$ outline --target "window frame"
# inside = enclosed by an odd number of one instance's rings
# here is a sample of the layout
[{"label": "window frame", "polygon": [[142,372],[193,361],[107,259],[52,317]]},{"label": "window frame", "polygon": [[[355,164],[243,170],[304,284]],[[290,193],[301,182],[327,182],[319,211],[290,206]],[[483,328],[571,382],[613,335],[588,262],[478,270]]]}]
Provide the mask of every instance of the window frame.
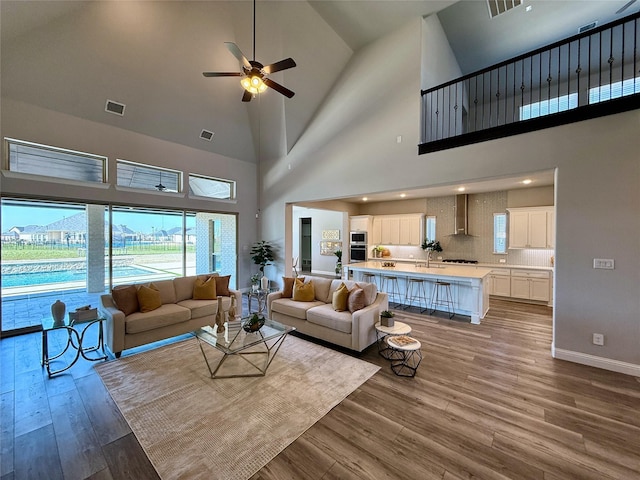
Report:
[{"label": "window frame", "polygon": [[[128,189],[146,193],[165,194],[174,195],[183,193],[183,184],[184,172],[182,171],[139,162],[132,161],[120,158],[116,158],[116,173],[115,186],[119,189]],[[159,183],[162,183],[162,173],[173,175],[176,175],[176,191],[168,190],[159,190],[156,188],[147,188],[136,186],[122,185],[118,183],[119,179],[118,168],[121,165],[133,166],[154,173],[158,173],[158,179]]]},{"label": "window frame", "polygon": [[[189,191],[189,197],[195,197],[215,201],[226,201],[235,202],[237,199],[237,182],[233,180],[193,173],[188,173]],[[230,194],[229,198],[225,198],[202,195],[194,193],[191,187],[192,182],[192,178],[200,179],[215,182],[222,183],[228,185],[230,190]]]},{"label": "window frame", "polygon": [[[507,216],[506,212],[494,212],[493,215],[493,237],[492,246],[493,254],[502,255],[507,255]],[[504,248],[501,252],[497,247],[497,241],[499,237],[498,234],[500,234],[503,239]],[[502,224],[504,231],[501,232],[497,230],[499,225],[496,221],[499,217],[503,218]]]}]

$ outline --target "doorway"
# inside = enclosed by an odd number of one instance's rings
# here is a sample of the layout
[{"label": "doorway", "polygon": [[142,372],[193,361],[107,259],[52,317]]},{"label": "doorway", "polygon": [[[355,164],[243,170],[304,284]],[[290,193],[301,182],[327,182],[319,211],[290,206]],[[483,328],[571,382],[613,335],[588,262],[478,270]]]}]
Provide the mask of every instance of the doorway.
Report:
[{"label": "doorway", "polygon": [[300,218],[300,249],[301,267],[301,271],[309,273],[312,271],[312,220],[310,217]]}]

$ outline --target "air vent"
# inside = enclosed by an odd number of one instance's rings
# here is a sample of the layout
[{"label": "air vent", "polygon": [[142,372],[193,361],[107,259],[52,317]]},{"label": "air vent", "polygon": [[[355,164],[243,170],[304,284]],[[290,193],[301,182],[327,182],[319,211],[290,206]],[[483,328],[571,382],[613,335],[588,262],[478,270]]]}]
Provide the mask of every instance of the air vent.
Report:
[{"label": "air vent", "polygon": [[108,100],[107,100],[105,108],[105,111],[111,113],[123,116],[125,111],[126,105],[114,101]]},{"label": "air vent", "polygon": [[522,4],[522,0],[487,0],[490,17],[493,18],[510,10]]},{"label": "air vent", "polygon": [[582,33],[586,31],[590,30],[596,27],[598,22],[596,21],[594,21],[594,22],[584,25],[579,28],[578,33]]},{"label": "air vent", "polygon": [[214,132],[213,132],[203,129],[200,135],[200,138],[205,140],[208,141],[212,141],[213,135],[214,137]]}]

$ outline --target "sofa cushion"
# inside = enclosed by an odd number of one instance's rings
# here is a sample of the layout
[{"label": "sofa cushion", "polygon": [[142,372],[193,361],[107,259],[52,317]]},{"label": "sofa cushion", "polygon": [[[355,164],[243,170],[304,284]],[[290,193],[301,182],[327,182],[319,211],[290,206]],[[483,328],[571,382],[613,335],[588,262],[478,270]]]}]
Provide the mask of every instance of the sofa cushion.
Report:
[{"label": "sofa cushion", "polygon": [[176,302],[192,298],[194,284],[197,277],[195,276],[188,276],[186,277],[177,277],[173,280],[176,297]]},{"label": "sofa cushion", "polygon": [[123,312],[126,316],[132,313],[139,311],[139,305],[137,295],[137,289],[135,285],[120,285],[122,286],[117,286],[112,289],[112,298],[117,308]]},{"label": "sofa cushion", "polygon": [[231,294],[229,290],[229,284],[231,275],[223,276],[218,276],[217,274],[212,277],[215,278],[216,288],[216,292],[218,296],[224,296],[229,297]]},{"label": "sofa cushion", "polygon": [[339,287],[341,283],[344,283],[351,292],[356,287],[363,288],[365,295],[366,306],[370,305],[375,302],[377,295],[377,288],[376,284],[372,283],[362,282],[358,282],[346,280],[333,280],[331,285],[330,292],[330,296]]},{"label": "sofa cushion", "polygon": [[161,280],[152,282],[149,286],[154,288],[160,292],[162,304],[173,304],[177,302],[176,294],[173,280]]},{"label": "sofa cushion", "polygon": [[332,299],[332,305],[334,310],[339,312],[348,310],[348,301],[349,291],[345,284],[342,282],[339,288],[333,292]]},{"label": "sofa cushion", "polygon": [[315,290],[313,281],[304,282],[297,280],[296,281],[293,288],[293,294],[292,298],[294,301],[307,302],[311,302],[315,300]]},{"label": "sofa cushion", "polygon": [[349,294],[348,301],[348,309],[350,313],[360,310],[366,306],[366,299],[364,291],[362,288],[355,287]]},{"label": "sofa cushion", "polygon": [[[271,310],[279,313],[293,317],[298,319],[305,320],[308,309],[318,306],[325,304],[319,301],[305,302],[301,302],[285,298],[279,298],[271,302]],[[330,309],[331,305],[329,305]]]},{"label": "sofa cushion", "polygon": [[304,282],[305,277],[284,277],[283,275],[282,280],[283,278],[282,298],[292,298],[293,292],[293,287],[297,278]]},{"label": "sofa cushion", "polygon": [[197,278],[194,283],[192,299],[196,300],[210,300],[217,299],[216,286],[216,277],[210,277],[206,280],[199,278]]},{"label": "sofa cushion", "polygon": [[181,306],[174,304],[167,304],[161,306],[157,309],[150,312],[135,312],[125,318],[125,332],[128,334],[138,333],[183,322],[188,320],[192,317],[190,310]]},{"label": "sofa cushion", "polygon": [[150,312],[159,308],[162,306],[161,295],[158,289],[152,284],[149,286],[141,285],[137,292],[137,298],[140,310],[141,313]]},{"label": "sofa cushion", "polygon": [[313,280],[314,284],[315,292],[315,299],[321,301],[325,303],[331,303],[332,299],[329,293],[330,288],[332,280],[327,278],[319,277],[308,277],[309,280]]},{"label": "sofa cushion", "polygon": [[311,308],[307,312],[307,322],[311,323],[349,334],[352,332],[352,314],[348,311],[338,312],[334,310],[331,304],[325,304]]},{"label": "sofa cushion", "polygon": [[[212,316],[211,324],[215,323],[215,316],[217,312],[217,298],[214,300],[203,300],[189,299],[178,302],[179,306],[187,308],[191,310],[191,318],[199,318],[207,316]],[[222,297],[223,309],[224,311],[228,311],[231,302],[230,297]]]}]

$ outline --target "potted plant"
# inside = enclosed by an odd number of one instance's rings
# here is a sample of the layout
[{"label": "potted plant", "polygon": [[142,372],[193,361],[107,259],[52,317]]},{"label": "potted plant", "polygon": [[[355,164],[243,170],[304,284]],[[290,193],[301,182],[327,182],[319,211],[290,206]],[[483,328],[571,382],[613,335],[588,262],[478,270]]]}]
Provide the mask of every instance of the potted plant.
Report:
[{"label": "potted plant", "polygon": [[342,250],[337,250],[333,253],[335,254],[337,258],[337,262],[335,268],[335,272],[337,276],[341,275],[342,269]]},{"label": "potted plant", "polygon": [[253,332],[257,332],[263,326],[265,322],[265,318],[262,314],[254,313],[243,325],[244,330],[249,333]]},{"label": "potted plant", "polygon": [[427,267],[429,267],[429,263],[431,259],[431,253],[435,251],[436,252],[442,252],[443,250],[441,246],[439,241],[433,240],[425,239],[421,246],[423,250],[428,251],[427,258]]},{"label": "potted plant", "polygon": [[260,287],[260,280],[262,276],[260,273],[256,273],[252,275],[251,275],[250,279],[252,290],[255,291],[259,289]]},{"label": "potted plant", "polygon": [[268,279],[264,275],[264,270],[265,266],[270,265],[275,258],[273,247],[269,242],[262,240],[264,241],[256,242],[252,247],[250,253],[255,264],[260,266],[261,277],[261,282],[264,289],[266,289],[268,285]]},{"label": "potted plant", "polygon": [[387,310],[385,310],[380,313],[380,322],[382,326],[389,327],[393,327],[394,325],[394,319],[392,318],[396,315],[392,312]]}]

